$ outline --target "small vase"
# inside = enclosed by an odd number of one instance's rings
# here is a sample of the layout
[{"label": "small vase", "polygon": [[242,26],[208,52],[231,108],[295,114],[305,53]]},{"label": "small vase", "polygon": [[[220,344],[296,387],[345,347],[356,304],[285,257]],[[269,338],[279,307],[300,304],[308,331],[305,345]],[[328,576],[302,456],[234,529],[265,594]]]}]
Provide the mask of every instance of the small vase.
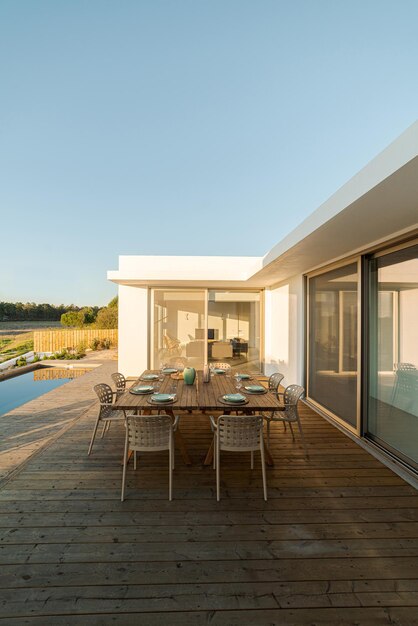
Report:
[{"label": "small vase", "polygon": [[185,367],[183,373],[183,377],[185,384],[189,385],[193,385],[195,380],[196,375],[196,371],[194,368],[190,367]]}]

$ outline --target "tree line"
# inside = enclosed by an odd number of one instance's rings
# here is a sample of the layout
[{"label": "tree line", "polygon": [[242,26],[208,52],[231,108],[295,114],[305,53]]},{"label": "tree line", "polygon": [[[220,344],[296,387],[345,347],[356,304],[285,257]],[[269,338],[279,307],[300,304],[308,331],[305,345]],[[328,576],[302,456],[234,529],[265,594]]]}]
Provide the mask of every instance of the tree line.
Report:
[{"label": "tree line", "polygon": [[[62,315],[70,311],[79,311],[83,307],[78,307],[74,305],[53,305],[45,303],[39,304],[34,303],[10,302],[0,302],[0,321],[60,321]],[[93,307],[98,310],[100,307]]]},{"label": "tree line", "polygon": [[40,304],[15,302],[17,303],[0,302],[0,321],[60,321],[63,326],[80,328],[93,325],[98,328],[117,328],[118,324],[118,298],[114,297],[106,307],[79,307],[75,305],[53,305],[44,303]]}]

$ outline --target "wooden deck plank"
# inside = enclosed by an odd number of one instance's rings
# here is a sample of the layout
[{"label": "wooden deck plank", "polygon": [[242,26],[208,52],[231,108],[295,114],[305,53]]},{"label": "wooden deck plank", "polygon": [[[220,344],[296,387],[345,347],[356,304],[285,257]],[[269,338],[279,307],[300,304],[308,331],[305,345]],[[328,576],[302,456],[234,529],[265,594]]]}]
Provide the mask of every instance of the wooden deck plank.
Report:
[{"label": "wooden deck plank", "polygon": [[94,624],[212,626],[279,624],[363,625],[394,624],[405,626],[418,624],[418,492],[303,404],[300,412],[311,458],[306,459],[297,435],[295,440],[277,424],[272,433],[271,449],[277,465],[268,470],[268,502],[262,500],[260,461],[251,472],[247,456],[224,454],[222,468],[222,500],[216,503],[214,471],[201,465],[211,439],[207,414],[181,412],[181,428],[194,464],[186,468],[178,455],[174,478],[174,501],[167,502],[166,454],[143,455],[135,473],[129,465],[126,502],[120,503],[121,456],[124,434],[123,424],[114,424],[105,439],[98,439],[91,457],[85,456],[96,410],[88,411],[57,439],[38,453],[0,491],[0,586],[3,602],[0,608],[0,624]]}]

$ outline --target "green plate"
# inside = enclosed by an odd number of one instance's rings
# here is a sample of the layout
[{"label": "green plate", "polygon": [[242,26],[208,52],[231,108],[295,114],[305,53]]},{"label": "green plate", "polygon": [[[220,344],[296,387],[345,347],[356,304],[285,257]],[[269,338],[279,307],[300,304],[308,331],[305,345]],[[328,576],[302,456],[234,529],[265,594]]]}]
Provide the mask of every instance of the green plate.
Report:
[{"label": "green plate", "polygon": [[238,393],[236,394],[227,394],[223,396],[223,399],[228,402],[235,403],[241,403],[245,401],[247,399],[242,394]]},{"label": "green plate", "polygon": [[174,368],[164,368],[162,371],[162,373],[166,375],[171,374],[177,373],[178,371],[178,369]]},{"label": "green plate", "polygon": [[152,401],[157,402],[170,402],[174,400],[175,398],[175,394],[154,394],[151,398]]}]

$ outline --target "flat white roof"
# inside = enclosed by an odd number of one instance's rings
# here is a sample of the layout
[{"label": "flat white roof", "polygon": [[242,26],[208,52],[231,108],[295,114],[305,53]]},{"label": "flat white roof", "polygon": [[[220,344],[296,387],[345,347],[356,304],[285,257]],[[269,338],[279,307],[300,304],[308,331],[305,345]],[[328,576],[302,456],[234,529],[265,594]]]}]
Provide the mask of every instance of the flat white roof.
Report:
[{"label": "flat white roof", "polygon": [[418,228],[418,120],[368,164],[263,257],[161,256],[119,256],[119,270],[108,272],[108,279],[119,284],[136,285],[169,285],[210,287],[214,286],[237,287],[262,287],[274,284],[398,235]]}]

